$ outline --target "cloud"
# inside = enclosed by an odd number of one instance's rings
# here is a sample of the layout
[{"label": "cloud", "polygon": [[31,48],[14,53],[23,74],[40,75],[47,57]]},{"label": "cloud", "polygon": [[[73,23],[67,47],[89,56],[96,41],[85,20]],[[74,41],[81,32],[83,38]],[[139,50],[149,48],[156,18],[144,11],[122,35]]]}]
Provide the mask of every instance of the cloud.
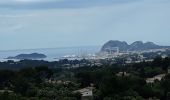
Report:
[{"label": "cloud", "polygon": [[7,14],[0,14],[0,18],[19,18],[30,17],[39,16],[36,14],[25,14],[19,15]]},{"label": "cloud", "polygon": [[12,0],[16,2],[21,2],[30,3],[33,2],[31,3],[42,2],[62,2],[66,0]]},{"label": "cloud", "polygon": [[108,1],[104,0],[9,0],[5,1],[0,1],[0,8],[4,8],[19,9],[21,10],[26,9],[46,9],[63,8],[83,8],[87,7],[102,6],[106,5],[119,4],[133,2],[140,1],[142,0],[106,0]]},{"label": "cloud", "polygon": [[[91,45],[100,45],[107,41],[111,39],[121,40],[129,42],[132,42],[136,40],[151,41],[156,42],[160,44],[170,44],[169,40],[170,24],[170,12],[170,1],[166,0],[135,0],[135,2],[122,0],[122,2],[118,2],[112,0],[104,1],[98,0],[99,2],[95,0],[88,0],[83,4],[85,0],[81,0],[82,2],[74,0],[67,1],[59,2],[63,5],[56,6],[54,3],[54,7],[48,7],[46,3],[41,4],[36,3],[32,5],[39,5],[39,8],[33,7],[33,9],[30,3],[26,8],[18,9],[22,7],[19,7],[14,9],[0,10],[0,45],[4,45],[4,49],[30,48],[56,47],[70,46]],[[72,10],[73,6],[77,6],[77,9],[73,9]],[[62,7],[68,9],[57,9]],[[14,48],[10,46],[15,45]]]}]

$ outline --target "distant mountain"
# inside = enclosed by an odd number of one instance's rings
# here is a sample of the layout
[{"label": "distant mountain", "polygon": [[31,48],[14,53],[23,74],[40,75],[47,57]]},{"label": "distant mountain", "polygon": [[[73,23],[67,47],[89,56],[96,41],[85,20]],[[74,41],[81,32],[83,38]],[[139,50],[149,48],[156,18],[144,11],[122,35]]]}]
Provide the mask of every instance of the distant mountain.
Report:
[{"label": "distant mountain", "polygon": [[48,57],[47,56],[43,54],[33,53],[31,54],[21,54],[14,57],[9,57],[6,59],[40,59]]},{"label": "distant mountain", "polygon": [[101,51],[106,51],[106,49],[114,47],[119,47],[119,50],[122,51],[137,51],[144,50],[155,49],[170,48],[170,46],[161,46],[157,45],[152,42],[148,42],[144,43],[141,41],[136,41],[129,45],[129,44],[126,43],[128,42],[115,40],[111,40],[109,41],[103,45]]}]

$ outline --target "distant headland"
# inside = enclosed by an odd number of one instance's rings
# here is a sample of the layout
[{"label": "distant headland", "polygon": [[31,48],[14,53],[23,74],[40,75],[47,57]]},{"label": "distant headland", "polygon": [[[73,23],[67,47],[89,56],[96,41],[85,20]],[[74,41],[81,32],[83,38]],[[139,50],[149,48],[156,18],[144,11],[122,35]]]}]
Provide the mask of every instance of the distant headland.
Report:
[{"label": "distant headland", "polygon": [[106,51],[106,49],[113,48],[114,47],[118,47],[120,51],[139,51],[143,50],[156,49],[167,49],[168,48],[169,50],[170,46],[161,46],[156,44],[152,42],[147,42],[145,43],[141,41],[136,41],[131,44],[126,43],[128,42],[115,40],[111,40],[107,42],[102,46],[101,51]]},{"label": "distant headland", "polygon": [[8,57],[5,59],[20,59],[18,60],[27,59],[42,59],[48,57],[46,55],[37,53],[33,53],[29,54],[20,54],[14,57]]}]

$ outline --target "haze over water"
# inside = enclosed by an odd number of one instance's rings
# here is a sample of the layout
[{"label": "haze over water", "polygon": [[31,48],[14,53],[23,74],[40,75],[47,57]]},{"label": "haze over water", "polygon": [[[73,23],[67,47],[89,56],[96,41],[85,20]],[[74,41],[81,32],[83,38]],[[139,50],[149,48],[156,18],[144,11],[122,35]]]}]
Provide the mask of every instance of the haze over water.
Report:
[{"label": "haze over water", "polygon": [[11,56],[15,56],[21,54],[39,53],[45,54],[48,57],[42,60],[53,61],[55,61],[62,58],[63,56],[70,55],[76,55],[81,56],[89,54],[94,54],[99,52],[101,47],[99,46],[83,46],[81,47],[72,47],[58,48],[54,48],[40,49],[36,49],[20,50],[12,50],[4,51],[0,51],[0,61],[5,61],[8,59],[3,59],[8,57]]}]

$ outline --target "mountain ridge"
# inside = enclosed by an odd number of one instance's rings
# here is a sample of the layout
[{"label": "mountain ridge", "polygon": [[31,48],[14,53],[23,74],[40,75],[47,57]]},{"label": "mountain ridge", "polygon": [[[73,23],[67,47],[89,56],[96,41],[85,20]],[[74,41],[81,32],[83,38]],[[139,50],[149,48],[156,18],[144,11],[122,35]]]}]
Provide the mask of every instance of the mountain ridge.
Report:
[{"label": "mountain ridge", "polygon": [[120,51],[139,51],[143,50],[156,49],[170,48],[170,46],[162,46],[158,45],[153,42],[145,42],[145,43],[142,41],[136,41],[130,44],[128,44],[128,43],[124,41],[115,40],[111,40],[107,42],[102,46],[101,50],[102,52],[107,50],[106,49],[114,47],[118,47]]}]

